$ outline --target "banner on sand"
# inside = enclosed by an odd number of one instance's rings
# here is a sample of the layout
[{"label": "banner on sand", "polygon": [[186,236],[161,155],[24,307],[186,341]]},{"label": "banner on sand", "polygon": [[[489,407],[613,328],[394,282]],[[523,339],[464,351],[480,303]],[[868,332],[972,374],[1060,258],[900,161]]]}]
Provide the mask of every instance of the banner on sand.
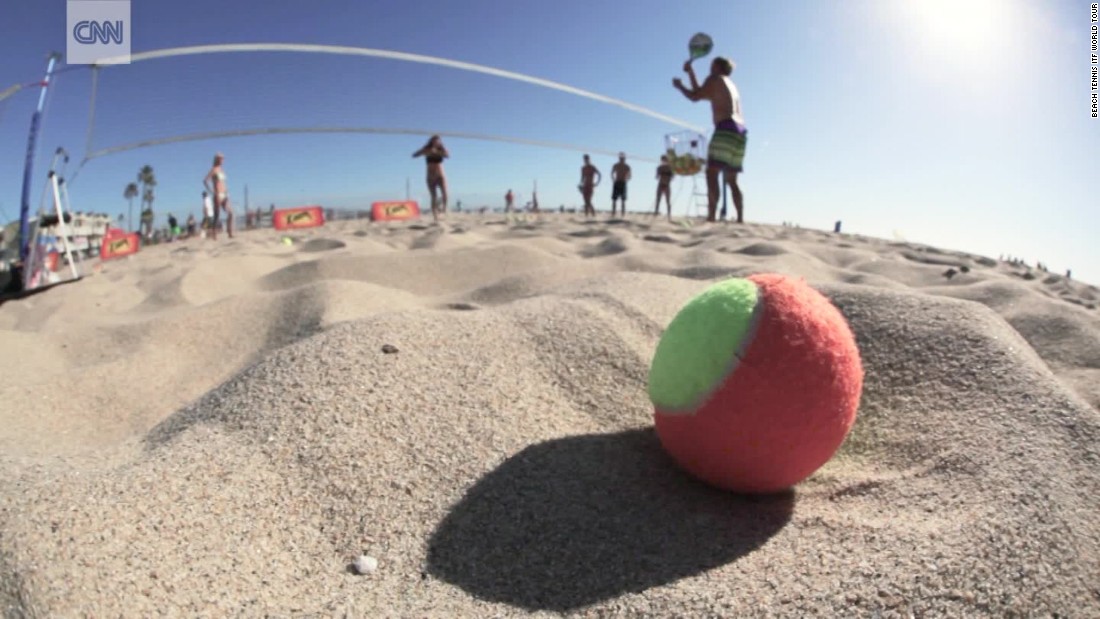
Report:
[{"label": "banner on sand", "polygon": [[309,228],[321,226],[325,223],[324,212],[321,206],[306,206],[286,209],[278,209],[274,211],[273,222],[274,228],[278,230]]},{"label": "banner on sand", "polygon": [[419,218],[420,214],[420,210],[417,202],[413,201],[390,201],[386,202],[376,202],[372,204],[372,220],[377,221],[388,221],[405,220]]},{"label": "banner on sand", "polygon": [[136,233],[124,234],[116,234],[118,233],[105,236],[102,242],[100,256],[101,260],[107,260],[130,255],[138,252],[140,245],[140,235]]},{"label": "banner on sand", "polygon": [[58,270],[58,266],[60,262],[60,252],[56,251],[51,251],[47,254],[45,266],[50,271],[55,272]]}]

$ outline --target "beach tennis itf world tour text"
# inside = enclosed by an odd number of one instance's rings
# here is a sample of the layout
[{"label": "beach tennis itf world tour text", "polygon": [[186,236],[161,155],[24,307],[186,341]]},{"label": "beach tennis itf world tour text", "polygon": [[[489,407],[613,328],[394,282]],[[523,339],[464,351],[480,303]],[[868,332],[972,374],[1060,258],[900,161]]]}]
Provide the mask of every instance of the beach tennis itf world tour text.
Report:
[{"label": "beach tennis itf world tour text", "polygon": [[1100,64],[1098,57],[1098,3],[1092,3],[1090,8],[1091,14],[1090,36],[1091,50],[1091,79],[1090,83],[1091,87],[1091,115],[1094,119],[1098,117],[1098,79],[1098,64]]}]

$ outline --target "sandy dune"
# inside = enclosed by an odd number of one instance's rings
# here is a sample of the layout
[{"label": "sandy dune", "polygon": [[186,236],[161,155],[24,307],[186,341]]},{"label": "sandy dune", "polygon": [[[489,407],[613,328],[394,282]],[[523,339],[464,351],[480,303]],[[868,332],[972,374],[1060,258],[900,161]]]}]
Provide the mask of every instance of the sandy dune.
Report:
[{"label": "sandy dune", "polygon": [[[0,306],[0,604],[11,617],[140,616],[499,616],[570,613],[595,616],[1100,616],[1100,291],[1085,284],[984,258],[899,242],[772,226],[686,225],[640,217],[608,222],[553,215],[538,221],[455,215],[445,226],[345,222],[293,235],[288,246],[274,230],[252,231],[215,243],[198,240],[152,247],[129,259],[105,263],[84,281]],[[787,495],[736,497],[698,484],[675,469],[656,443],[645,386],[649,362],[663,328],[684,302],[715,279],[766,271],[801,275],[839,306],[857,336],[867,374],[859,418],[840,454]],[[348,564],[363,552],[380,560],[377,572],[356,576]]]}]

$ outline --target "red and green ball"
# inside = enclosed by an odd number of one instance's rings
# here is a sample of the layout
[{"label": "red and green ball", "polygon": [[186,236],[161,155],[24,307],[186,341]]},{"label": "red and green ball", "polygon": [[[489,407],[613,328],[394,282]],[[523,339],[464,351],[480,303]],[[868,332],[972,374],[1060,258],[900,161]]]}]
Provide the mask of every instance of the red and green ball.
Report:
[{"label": "red and green ball", "polygon": [[863,372],[857,344],[844,317],[828,299],[800,279],[774,274],[762,274],[726,280],[713,285],[686,304],[668,326],[657,347],[649,375],[649,396],[655,407],[655,426],[662,445],[677,464],[707,483],[736,492],[766,493],[784,490],[807,478],[833,456],[853,425],[861,395]]}]

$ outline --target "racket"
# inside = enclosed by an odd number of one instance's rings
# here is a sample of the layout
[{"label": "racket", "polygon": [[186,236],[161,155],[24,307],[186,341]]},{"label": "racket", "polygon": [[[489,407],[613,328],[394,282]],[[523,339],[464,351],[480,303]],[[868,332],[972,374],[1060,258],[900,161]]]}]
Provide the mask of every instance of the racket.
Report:
[{"label": "racket", "polygon": [[712,51],[713,47],[713,41],[711,37],[705,33],[699,32],[692,36],[689,42],[689,53],[690,55],[689,62],[693,61],[696,59],[704,57]]}]

